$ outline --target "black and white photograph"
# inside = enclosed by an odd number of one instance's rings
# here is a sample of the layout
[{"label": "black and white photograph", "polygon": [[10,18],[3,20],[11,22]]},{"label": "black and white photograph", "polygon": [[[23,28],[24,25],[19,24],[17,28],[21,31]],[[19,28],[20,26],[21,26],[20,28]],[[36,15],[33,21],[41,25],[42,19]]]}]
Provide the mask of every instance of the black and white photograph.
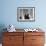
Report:
[{"label": "black and white photograph", "polygon": [[17,10],[17,20],[20,21],[26,21],[24,22],[28,21],[26,22],[31,21],[35,21],[35,7],[18,7]]}]

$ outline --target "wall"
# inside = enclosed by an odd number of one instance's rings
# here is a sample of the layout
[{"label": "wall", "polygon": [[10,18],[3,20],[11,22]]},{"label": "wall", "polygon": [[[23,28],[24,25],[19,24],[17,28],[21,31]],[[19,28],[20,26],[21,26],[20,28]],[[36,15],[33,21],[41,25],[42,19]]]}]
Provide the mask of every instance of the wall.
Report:
[{"label": "wall", "polygon": [[[39,27],[46,28],[46,7],[45,3],[46,5],[46,0],[0,0],[1,8],[0,21],[0,25],[4,25],[3,26],[5,25],[6,26],[10,24],[12,24],[17,28],[23,28],[21,29],[26,28],[27,28],[31,27],[29,28],[34,27],[32,28],[37,27]],[[35,7],[35,22],[18,22],[17,19],[17,7],[25,7],[23,6],[28,7]]]},{"label": "wall", "polygon": [[[12,24],[17,28],[23,29],[24,28],[35,28],[39,27],[42,28],[46,33],[46,0],[0,0],[0,31],[2,31],[2,29],[6,27],[10,24]],[[17,7],[35,7],[35,22],[18,22],[17,19]]]}]

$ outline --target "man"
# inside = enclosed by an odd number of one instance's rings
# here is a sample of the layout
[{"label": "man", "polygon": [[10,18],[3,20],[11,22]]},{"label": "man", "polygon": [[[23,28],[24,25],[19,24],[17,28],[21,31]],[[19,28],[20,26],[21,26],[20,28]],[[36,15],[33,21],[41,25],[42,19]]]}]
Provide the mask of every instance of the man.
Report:
[{"label": "man", "polygon": [[29,19],[29,14],[25,14],[24,17],[24,19]]}]

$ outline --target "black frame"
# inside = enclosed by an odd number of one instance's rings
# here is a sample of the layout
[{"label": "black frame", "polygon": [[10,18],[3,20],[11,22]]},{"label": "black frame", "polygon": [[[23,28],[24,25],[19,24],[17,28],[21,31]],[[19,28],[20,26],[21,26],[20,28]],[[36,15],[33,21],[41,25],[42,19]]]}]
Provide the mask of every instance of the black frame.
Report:
[{"label": "black frame", "polygon": [[[34,22],[35,21],[35,7],[17,7],[17,21],[19,21],[19,22],[32,22],[32,21]],[[30,14],[30,16],[32,15],[32,19],[31,18],[30,19],[22,19],[22,17],[21,16],[25,16],[23,15],[23,12],[27,11],[26,12],[29,12],[30,13],[30,12],[33,12]],[[21,17],[19,18],[19,16]],[[29,11],[32,10],[32,11]],[[20,11],[22,11],[20,12]],[[20,15],[20,14],[22,14]],[[25,9],[26,9],[26,10]],[[24,10],[25,10],[25,11]],[[25,13],[24,14],[25,14]]]}]

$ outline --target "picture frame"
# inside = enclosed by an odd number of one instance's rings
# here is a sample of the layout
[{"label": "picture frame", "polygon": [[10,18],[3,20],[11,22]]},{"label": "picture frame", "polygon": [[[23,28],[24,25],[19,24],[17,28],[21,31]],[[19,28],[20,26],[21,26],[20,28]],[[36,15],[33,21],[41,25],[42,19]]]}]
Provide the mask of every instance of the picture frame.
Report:
[{"label": "picture frame", "polygon": [[17,21],[24,22],[28,22],[35,21],[35,7],[18,7],[17,10]]}]

